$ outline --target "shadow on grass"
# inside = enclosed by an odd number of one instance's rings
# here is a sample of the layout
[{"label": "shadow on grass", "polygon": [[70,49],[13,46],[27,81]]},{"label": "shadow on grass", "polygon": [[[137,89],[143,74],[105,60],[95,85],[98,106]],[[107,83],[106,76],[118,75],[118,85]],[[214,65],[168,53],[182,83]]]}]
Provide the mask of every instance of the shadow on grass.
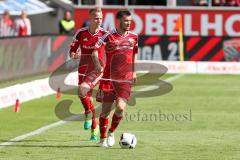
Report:
[{"label": "shadow on grass", "polygon": [[99,146],[95,145],[90,146],[88,145],[0,145],[1,146],[10,147],[25,148],[97,148],[95,147],[99,148]]},{"label": "shadow on grass", "polygon": [[[32,143],[37,142],[62,142],[60,143],[65,142],[70,142],[67,140],[63,140],[49,139],[51,140],[47,139],[49,140],[24,140],[16,141],[4,140],[0,140],[0,143],[10,142],[11,143],[28,142],[26,143],[30,142],[28,143],[34,142]],[[83,142],[90,142],[90,140],[88,139],[79,139],[76,141]],[[10,146],[8,145],[0,145],[1,146]],[[13,146],[12,144],[11,146]]]}]

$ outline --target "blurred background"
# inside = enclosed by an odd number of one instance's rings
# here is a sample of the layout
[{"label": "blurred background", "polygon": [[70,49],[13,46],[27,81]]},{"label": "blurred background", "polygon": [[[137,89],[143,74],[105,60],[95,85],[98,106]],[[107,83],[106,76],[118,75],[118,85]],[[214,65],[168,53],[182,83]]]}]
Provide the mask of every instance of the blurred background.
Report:
[{"label": "blurred background", "polygon": [[[67,50],[70,42],[75,31],[80,28],[88,25],[88,8],[98,6],[103,8],[104,18],[102,26],[108,30],[115,27],[115,14],[118,9],[127,8],[133,13],[133,21],[132,30],[140,35],[138,60],[175,61],[180,61],[179,32],[174,30],[178,17],[181,16],[183,23],[183,51],[185,61],[213,61],[217,62],[232,61],[236,62],[240,60],[240,46],[239,42],[240,30],[240,19],[239,0],[161,0],[157,1],[153,0],[110,0],[45,0],[0,0],[0,12],[1,16],[0,31],[0,81],[12,79],[20,76],[51,72],[68,59]],[[24,19],[28,20],[27,26]]]},{"label": "blurred background", "polygon": [[[0,159],[97,159],[111,160],[116,159],[154,159],[201,160],[205,159],[214,160],[239,159],[240,155],[239,136],[240,91],[239,79],[240,71],[240,0],[71,0],[0,0]],[[138,60],[139,66],[154,69],[158,74],[150,74],[138,73],[138,82],[133,88],[144,96],[137,96],[136,106],[128,106],[126,112],[134,118],[140,113],[150,117],[144,117],[138,121],[124,120],[116,134],[116,138],[120,139],[120,134],[127,131],[136,134],[138,141],[136,149],[129,151],[120,149],[118,145],[105,151],[89,141],[89,131],[83,131],[81,122],[69,123],[60,120],[56,113],[56,108],[65,113],[61,107],[70,107],[74,114],[82,113],[82,109],[76,92],[72,95],[62,92],[65,86],[63,83],[77,86],[78,80],[77,71],[69,74],[74,66],[77,67],[79,60],[69,60],[68,49],[74,34],[80,28],[89,25],[88,16],[88,9],[96,6],[101,7],[104,15],[102,27],[109,30],[115,27],[115,13],[120,9],[126,8],[130,10],[133,18],[132,25],[132,30],[139,35],[139,43]],[[66,79],[60,76],[60,83],[50,75],[62,65],[68,75]],[[162,80],[169,83],[172,87],[166,95]],[[100,104],[95,103],[97,108],[102,108]],[[166,73],[162,73],[165,68],[169,69]],[[183,121],[178,121],[179,115]],[[164,117],[157,118],[160,114]],[[54,89],[50,84],[55,85]]]},{"label": "blurred background", "polygon": [[[41,72],[50,72],[67,59],[66,51],[72,36],[77,29],[88,25],[87,15],[89,7],[98,6],[102,7],[104,15],[103,28],[108,29],[115,28],[115,22],[114,13],[121,8],[128,8],[134,13],[132,30],[140,35],[139,45],[140,49],[139,60],[166,60],[175,61],[179,60],[178,33],[173,30],[177,18],[182,14],[183,20],[184,52],[184,60],[191,61],[239,61],[239,39],[236,38],[240,36],[239,8],[240,0],[234,0],[163,0],[159,1],[151,0],[146,1],[142,0],[72,0],[13,0],[0,0],[1,25],[0,30],[0,53],[1,57],[0,70],[0,80],[14,78],[20,75],[26,75]],[[30,23],[28,30],[32,30],[27,34],[21,34],[18,22],[21,18],[24,10]],[[60,27],[61,20],[72,21],[71,24],[64,23],[66,26]],[[10,20],[4,26],[6,11]],[[71,31],[64,31],[64,27],[69,27],[66,25],[70,25]],[[9,57],[18,57],[24,59],[13,59]],[[66,19],[67,10],[70,13]],[[2,59],[11,59],[9,62]]]}]

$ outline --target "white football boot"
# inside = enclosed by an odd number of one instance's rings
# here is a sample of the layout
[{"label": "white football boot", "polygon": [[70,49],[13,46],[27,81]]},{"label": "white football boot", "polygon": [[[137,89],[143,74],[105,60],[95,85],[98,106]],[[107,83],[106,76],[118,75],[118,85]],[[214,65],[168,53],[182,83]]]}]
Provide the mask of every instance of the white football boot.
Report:
[{"label": "white football boot", "polygon": [[107,143],[108,146],[111,147],[115,144],[115,142],[114,133],[110,132],[108,132]]},{"label": "white football boot", "polygon": [[107,148],[108,147],[107,143],[107,139],[105,138],[101,138],[99,144],[100,147],[104,147]]}]

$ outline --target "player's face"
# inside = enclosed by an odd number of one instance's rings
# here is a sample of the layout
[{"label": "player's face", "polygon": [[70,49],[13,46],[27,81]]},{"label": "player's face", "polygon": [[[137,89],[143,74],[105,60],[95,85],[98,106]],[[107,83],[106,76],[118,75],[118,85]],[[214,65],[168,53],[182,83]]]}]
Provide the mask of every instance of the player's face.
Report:
[{"label": "player's face", "polygon": [[70,12],[66,12],[65,14],[65,18],[68,20],[71,19],[71,13]]},{"label": "player's face", "polygon": [[94,27],[98,27],[101,26],[103,17],[102,12],[94,12],[92,13],[91,13],[90,17],[90,21],[91,25],[96,26]]},{"label": "player's face", "polygon": [[10,13],[7,11],[5,11],[3,15],[5,18],[9,18],[10,17]]},{"label": "player's face", "polygon": [[27,13],[24,11],[22,11],[21,16],[23,18],[27,18]]},{"label": "player's face", "polygon": [[131,20],[132,22],[132,17],[130,16],[125,15],[120,19],[119,23],[120,21],[120,29],[125,31],[129,31],[130,30]]}]

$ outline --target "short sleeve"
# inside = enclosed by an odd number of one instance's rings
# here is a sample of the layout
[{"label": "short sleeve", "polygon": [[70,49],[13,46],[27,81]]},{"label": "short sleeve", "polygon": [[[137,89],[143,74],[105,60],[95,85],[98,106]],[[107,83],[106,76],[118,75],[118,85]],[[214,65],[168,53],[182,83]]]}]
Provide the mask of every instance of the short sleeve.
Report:
[{"label": "short sleeve", "polygon": [[137,54],[138,52],[138,37],[136,37],[136,41],[134,45],[134,49],[133,50],[134,54]]},{"label": "short sleeve", "polygon": [[95,45],[95,49],[97,49],[101,47],[103,45],[104,45],[109,41],[109,37],[110,33],[109,32],[105,33],[102,37],[100,37]]},{"label": "short sleeve", "polygon": [[81,33],[82,32],[77,32],[79,33],[76,33],[70,45],[69,50],[69,54],[72,52],[77,52],[77,50],[79,47],[81,43],[80,41]]}]

